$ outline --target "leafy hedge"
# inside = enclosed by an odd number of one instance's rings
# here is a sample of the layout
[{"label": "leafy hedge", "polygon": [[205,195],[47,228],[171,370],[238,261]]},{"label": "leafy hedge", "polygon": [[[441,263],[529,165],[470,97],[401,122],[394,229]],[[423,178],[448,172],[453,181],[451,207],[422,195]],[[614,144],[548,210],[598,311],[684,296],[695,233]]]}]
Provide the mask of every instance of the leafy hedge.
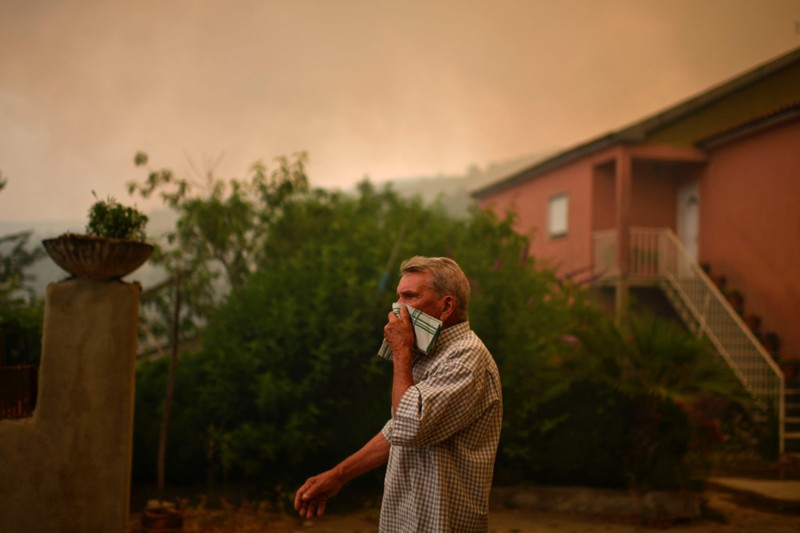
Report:
[{"label": "leafy hedge", "polygon": [[[446,255],[458,260],[473,285],[470,323],[495,356],[502,375],[505,413],[495,481],[612,486],[684,487],[703,474],[696,461],[702,418],[695,407],[707,394],[741,403],[736,386],[703,345],[676,328],[654,320],[633,320],[628,328],[618,328],[593,305],[590,292],[558,278],[527,254],[528,238],[513,232],[513,219],[498,220],[490,214],[476,211],[465,219],[449,218],[438,205],[428,207],[364,183],[355,197],[317,191],[302,200],[285,204],[281,217],[274,221],[255,273],[216,310],[206,328],[201,351],[181,358],[173,408],[167,476],[173,482],[246,480],[269,490],[290,490],[305,477],[329,467],[361,446],[389,418],[391,366],[375,356],[394,294],[399,261],[412,255]],[[135,471],[141,480],[152,477],[154,470],[160,405],[166,368],[163,360],[139,365],[136,414]]]}]

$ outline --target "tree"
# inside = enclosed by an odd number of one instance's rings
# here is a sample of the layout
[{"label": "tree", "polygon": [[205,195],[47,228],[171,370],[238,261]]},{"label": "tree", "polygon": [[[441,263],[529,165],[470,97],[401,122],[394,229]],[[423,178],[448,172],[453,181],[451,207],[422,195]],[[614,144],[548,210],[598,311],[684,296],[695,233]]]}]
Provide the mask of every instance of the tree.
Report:
[{"label": "tree", "polygon": [[[448,216],[440,204],[426,205],[364,181],[353,194],[315,190],[294,201],[286,202],[254,257],[254,271],[239,290],[231,291],[209,316],[199,350],[184,357],[174,398],[182,407],[175,423],[185,429],[171,454],[192,459],[174,467],[187,475],[182,481],[201,481],[203,477],[251,481],[280,495],[311,472],[326,468],[371,438],[389,416],[390,365],[376,356],[397,280],[399,261],[412,255],[449,256],[457,260],[469,277],[472,289],[470,323],[496,359],[502,379],[505,413],[495,479],[499,482],[528,480],[618,486],[669,486],[686,466],[690,456],[685,452],[702,432],[679,401],[726,390],[716,367],[709,367],[691,337],[637,323],[630,329],[620,329],[593,304],[590,291],[558,276],[528,254],[529,239],[514,232],[514,219],[474,210],[465,217]],[[637,413],[646,414],[650,396],[656,397],[654,417],[662,425],[630,422]],[[140,385],[148,391],[158,371],[153,363],[140,377]],[[379,473],[357,482],[379,484]],[[643,454],[628,453],[639,442]],[[137,405],[137,413],[151,410]]]},{"label": "tree", "polygon": [[[166,243],[155,252],[153,262],[164,267],[171,278],[162,288],[174,285],[173,292],[150,291],[150,301],[157,311],[156,323],[161,326],[159,333],[168,335],[171,346],[171,359],[162,414],[157,463],[159,491],[163,498],[165,481],[167,437],[177,370],[177,361],[182,330],[192,332],[205,321],[221,287],[214,284],[220,268],[228,285],[221,290],[239,291],[251,273],[264,239],[285,203],[294,194],[307,191],[307,179],[304,172],[305,154],[299,154],[294,161],[278,157],[278,168],[270,173],[260,161],[251,167],[249,180],[221,180],[208,173],[204,184],[177,177],[169,170],[149,171],[147,179],[142,184],[128,183],[129,193],[138,193],[145,199],[159,189],[162,200],[178,214],[177,228],[166,235]],[[137,166],[147,166],[148,156],[140,151],[133,160]],[[144,319],[144,327],[153,335],[153,321]]]},{"label": "tree", "polygon": [[[258,256],[272,225],[279,217],[286,203],[291,197],[308,191],[308,181],[305,172],[306,155],[300,152],[291,159],[282,156],[276,159],[277,167],[271,171],[260,161],[253,163],[245,180],[223,180],[214,176],[213,171],[206,174],[204,183],[184,178],[176,178],[170,169],[150,170],[144,183],[130,182],[128,186],[130,193],[137,193],[146,198],[158,190],[164,203],[179,214],[177,228],[166,236],[172,258],[190,265],[191,269],[204,268],[213,272],[213,265],[221,268],[230,289],[235,290],[241,287],[259,260]],[[140,151],[135,157],[136,166],[147,166],[148,156]]]},{"label": "tree", "polygon": [[33,298],[34,292],[27,284],[35,280],[33,276],[27,272],[30,267],[45,256],[44,248],[40,247],[29,248],[29,241],[33,234],[32,230],[28,230],[0,236],[0,301],[18,301]]},{"label": "tree", "polygon": [[[30,267],[46,255],[41,246],[30,248],[29,242],[33,232],[29,230],[0,236],[0,364],[35,364],[39,360],[41,348],[41,322],[43,314],[43,304],[28,284],[35,279],[29,272]],[[6,186],[7,180],[0,175],[0,192]]]},{"label": "tree", "polygon": [[[486,341],[506,376],[544,366],[559,338],[569,332],[582,297],[578,288],[565,286],[526,254],[527,240],[513,233],[513,220],[498,220],[492,214],[475,211],[466,218],[449,217],[439,205],[425,206],[418,200],[403,199],[390,189],[378,191],[368,182],[360,184],[355,196],[316,190],[301,201],[289,203],[269,235],[255,273],[242,290],[231,294],[209,320],[200,352],[185,359],[198,374],[186,380],[197,388],[176,391],[176,398],[186,395],[198,402],[195,411],[203,414],[203,432],[189,440],[205,444],[210,470],[221,471],[233,478],[255,480],[277,487],[289,485],[316,468],[322,468],[356,448],[377,431],[388,416],[387,398],[390,366],[376,356],[397,279],[399,260],[416,254],[453,256],[471,277],[474,299],[471,314],[472,325]],[[202,455],[197,449],[183,452],[196,458]],[[522,397],[508,388],[508,397]],[[521,430],[510,425],[506,431]]]},{"label": "tree", "polygon": [[[227,292],[238,290],[252,273],[259,259],[258,255],[274,221],[280,217],[285,203],[309,190],[305,172],[306,154],[300,153],[291,158],[283,157],[276,158],[276,167],[270,171],[260,160],[251,166],[245,179],[224,180],[215,176],[212,168],[201,180],[176,177],[171,169],[149,169],[147,153],[138,152],[134,158],[135,165],[147,169],[147,178],[140,183],[128,182],[128,191],[146,198],[157,193],[166,206],[177,214],[176,228],[162,236],[151,259],[151,264],[162,267],[172,283],[180,276],[182,311],[178,318],[181,338],[194,338],[215,306]],[[143,315],[143,328],[152,338],[169,339],[176,296],[174,291],[154,290],[144,293],[143,301],[150,312]]]}]

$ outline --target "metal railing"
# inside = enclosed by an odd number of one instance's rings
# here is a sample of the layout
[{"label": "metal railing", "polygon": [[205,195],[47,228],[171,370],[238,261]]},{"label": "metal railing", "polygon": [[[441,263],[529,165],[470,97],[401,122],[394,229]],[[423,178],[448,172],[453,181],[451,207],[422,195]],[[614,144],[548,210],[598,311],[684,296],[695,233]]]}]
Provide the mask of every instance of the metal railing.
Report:
[{"label": "metal railing", "polygon": [[[780,452],[783,453],[784,439],[784,378],[780,369],[709,277],[691,256],[683,244],[671,230],[666,228],[631,228],[628,280],[659,284],[676,296],[686,313],[680,313],[691,330],[708,338],[745,387],[762,406],[776,409],[778,417]],[[594,266],[601,281],[607,282],[619,276],[620,271],[616,263],[616,230],[594,233]]]}]

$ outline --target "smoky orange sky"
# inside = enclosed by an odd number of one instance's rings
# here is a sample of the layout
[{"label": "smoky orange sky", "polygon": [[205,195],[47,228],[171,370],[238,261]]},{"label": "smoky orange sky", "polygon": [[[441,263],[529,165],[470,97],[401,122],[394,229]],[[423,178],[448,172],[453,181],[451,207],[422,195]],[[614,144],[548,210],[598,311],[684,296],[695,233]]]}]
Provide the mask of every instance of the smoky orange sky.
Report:
[{"label": "smoky orange sky", "polygon": [[9,182],[0,195],[0,221],[81,220],[93,200],[91,190],[151,209],[126,194],[125,182],[145,177],[132,163],[135,151],[148,151],[153,165],[186,173],[213,167],[220,177],[243,176],[251,163],[305,150],[309,156],[308,173],[313,186],[345,189],[366,176],[376,183],[395,178],[463,172],[472,164],[480,166],[571,146],[656,112],[800,46],[800,2],[796,0],[434,0],[423,1],[341,0],[144,0],[130,1],[0,0],[0,171]]}]

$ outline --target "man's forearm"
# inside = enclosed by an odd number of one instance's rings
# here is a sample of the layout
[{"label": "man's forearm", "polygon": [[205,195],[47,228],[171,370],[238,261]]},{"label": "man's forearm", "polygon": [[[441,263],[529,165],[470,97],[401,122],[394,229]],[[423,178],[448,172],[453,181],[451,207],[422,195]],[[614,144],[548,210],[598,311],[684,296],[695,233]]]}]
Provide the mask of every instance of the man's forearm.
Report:
[{"label": "man's forearm", "polygon": [[302,517],[311,518],[315,515],[319,517],[323,516],[328,499],[336,495],[345,483],[387,462],[389,454],[390,445],[380,432],[361,449],[333,468],[316,476],[309,478],[298,490],[295,496],[294,507]]},{"label": "man's forearm", "polygon": [[358,451],[343,461],[334,468],[342,484],[346,483],[355,478],[384,464],[388,461],[390,445],[381,432],[374,437]]},{"label": "man's forearm", "polygon": [[393,373],[392,398],[392,414],[396,414],[397,408],[402,397],[408,388],[414,385],[413,378],[413,374],[410,354],[405,358],[398,358],[395,353],[393,357],[394,368]]}]

